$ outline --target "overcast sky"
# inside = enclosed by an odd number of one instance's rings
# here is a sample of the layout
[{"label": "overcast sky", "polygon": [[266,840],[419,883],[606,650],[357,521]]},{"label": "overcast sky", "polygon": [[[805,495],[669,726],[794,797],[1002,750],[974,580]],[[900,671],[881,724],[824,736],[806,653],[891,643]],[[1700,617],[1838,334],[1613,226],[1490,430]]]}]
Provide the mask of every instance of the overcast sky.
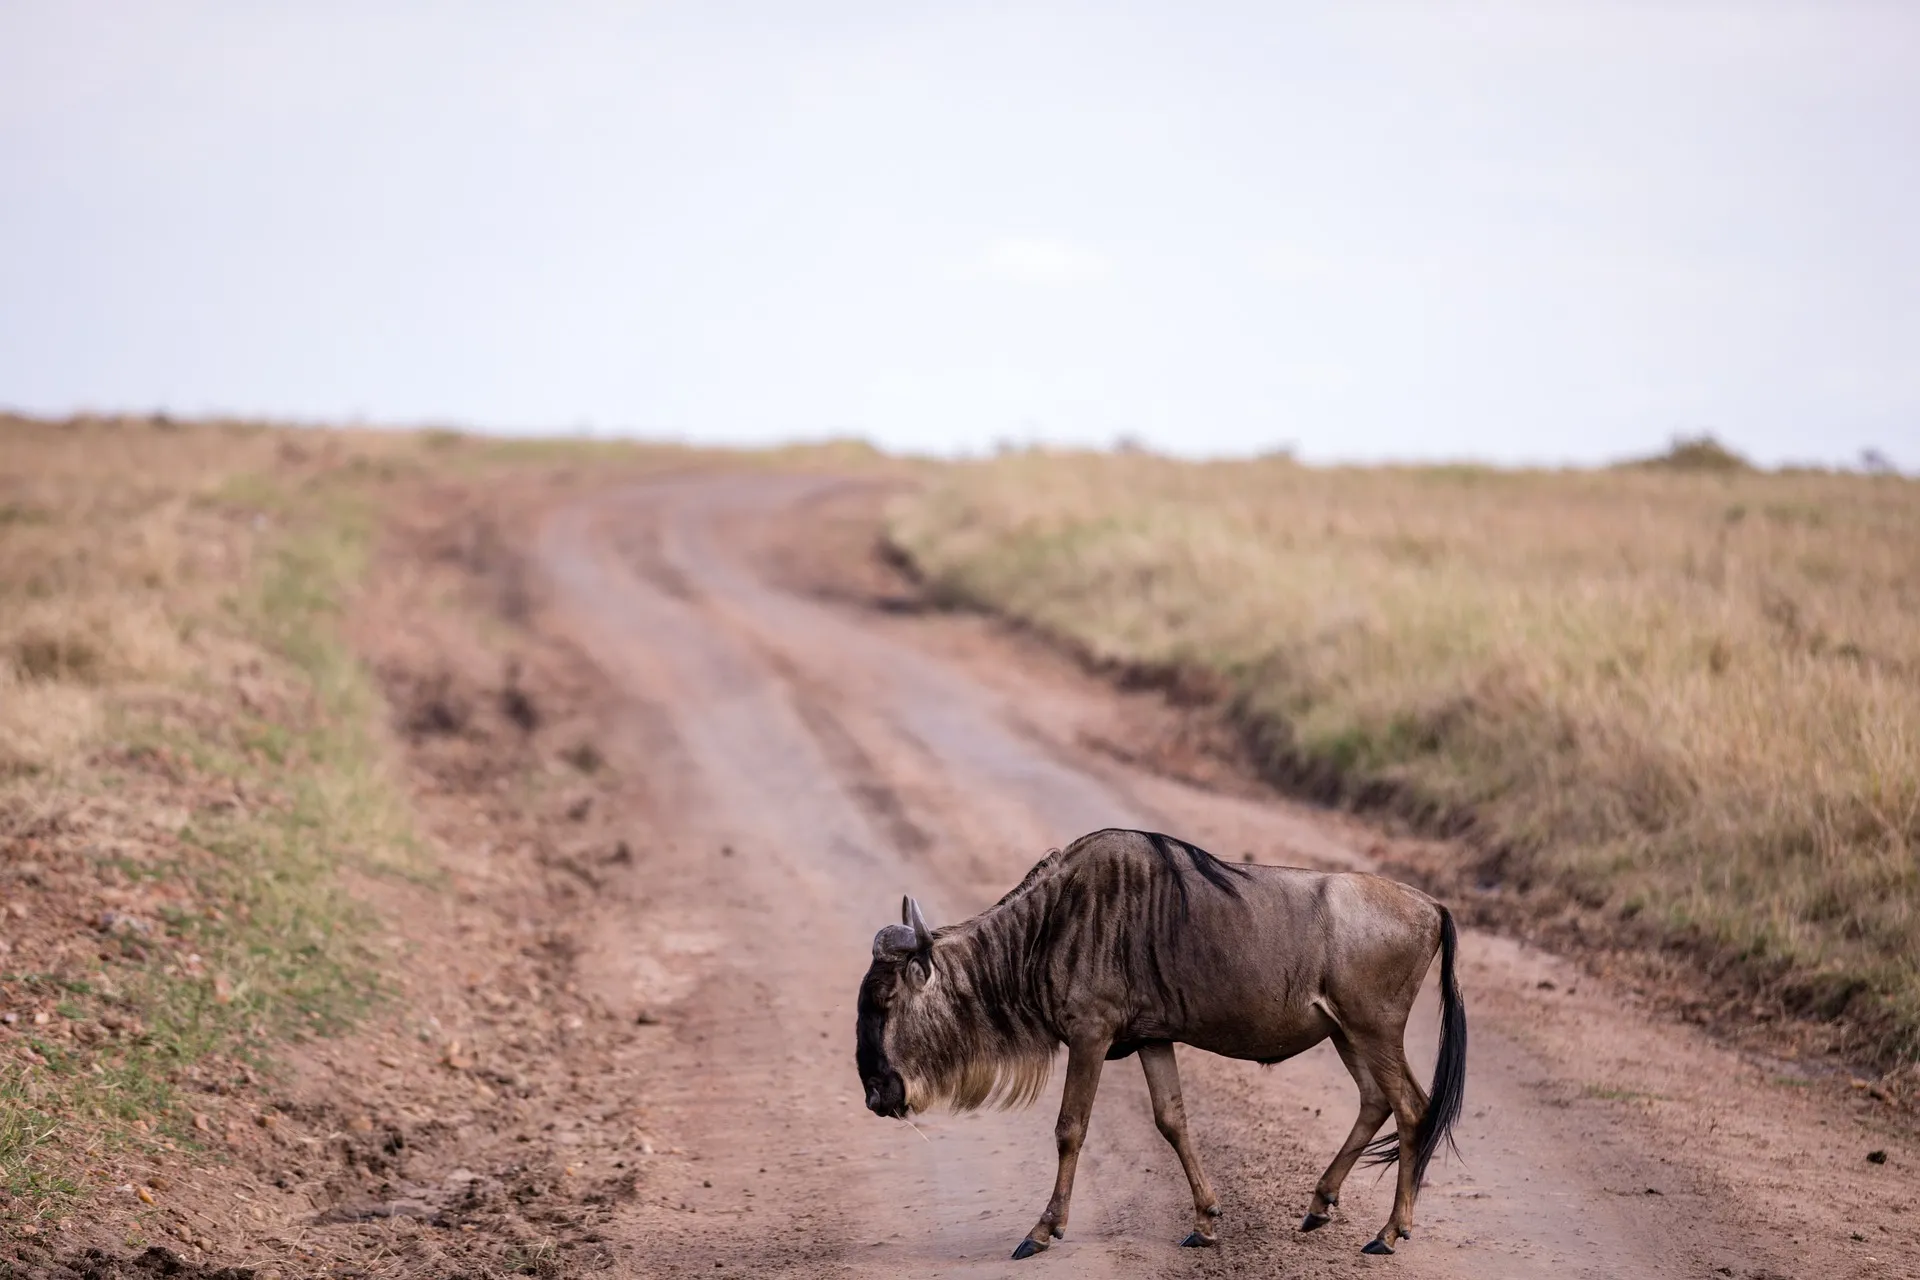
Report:
[{"label": "overcast sky", "polygon": [[898,448],[981,449],[998,439],[1104,443],[1124,434],[1179,453],[1242,453],[1293,444],[1307,457],[1594,461],[1659,447],[1674,433],[1710,430],[1760,459],[1851,460],[1868,445],[1920,469],[1920,4],[1906,2],[1385,4],[826,4],[32,3],[0,0],[0,405],[50,412],[89,408],[656,434],[738,442],[855,433]]}]

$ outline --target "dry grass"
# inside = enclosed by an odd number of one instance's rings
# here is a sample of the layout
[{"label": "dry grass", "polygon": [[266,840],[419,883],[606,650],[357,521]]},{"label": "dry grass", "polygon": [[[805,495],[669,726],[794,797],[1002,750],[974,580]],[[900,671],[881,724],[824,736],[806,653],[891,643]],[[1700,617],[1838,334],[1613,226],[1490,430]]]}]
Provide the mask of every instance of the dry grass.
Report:
[{"label": "dry grass", "polygon": [[334,874],[349,853],[371,865],[405,855],[406,816],[367,759],[370,695],[331,626],[340,597],[352,586],[368,528],[348,494],[400,477],[414,442],[214,424],[0,419],[0,914],[0,1210],[25,1219],[56,1215],[82,1190],[79,1162],[115,1148],[207,1142],[181,1105],[189,1084],[224,1088],[253,1070],[273,1041],[338,1026],[372,993],[377,967],[359,942],[358,913]]},{"label": "dry grass", "polygon": [[1309,469],[1283,458],[1191,466],[1145,456],[1027,453],[955,468],[895,510],[890,535],[940,592],[1032,623],[1098,661],[1211,672],[1277,768],[1345,782],[1379,781],[1441,813],[1471,815],[1509,883],[1579,903],[1617,933],[1686,944],[1753,990],[1778,995],[1790,1012],[1844,1023],[1855,1048],[1890,1064],[1920,1054],[1920,484],[1896,477],[1756,473],[1738,466],[1625,468],[1603,472],[1505,473],[1473,468]]}]

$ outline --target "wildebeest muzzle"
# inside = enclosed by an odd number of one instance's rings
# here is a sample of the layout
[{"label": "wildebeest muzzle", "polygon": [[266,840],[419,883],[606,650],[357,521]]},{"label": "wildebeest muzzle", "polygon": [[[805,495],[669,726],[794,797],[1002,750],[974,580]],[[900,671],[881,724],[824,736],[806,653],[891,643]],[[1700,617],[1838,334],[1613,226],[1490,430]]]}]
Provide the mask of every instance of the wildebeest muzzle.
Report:
[{"label": "wildebeest muzzle", "polygon": [[884,1074],[866,1082],[866,1107],[876,1115],[891,1118],[903,1118],[908,1114],[904,1082],[898,1073],[888,1068]]}]

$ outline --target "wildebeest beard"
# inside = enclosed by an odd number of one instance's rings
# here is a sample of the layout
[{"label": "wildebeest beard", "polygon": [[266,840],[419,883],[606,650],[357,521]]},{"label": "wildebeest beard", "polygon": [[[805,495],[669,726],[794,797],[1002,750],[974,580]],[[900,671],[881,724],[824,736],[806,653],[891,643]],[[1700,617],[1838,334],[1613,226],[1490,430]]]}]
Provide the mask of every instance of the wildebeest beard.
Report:
[{"label": "wildebeest beard", "polygon": [[1054,850],[988,912],[963,926],[928,932],[911,903],[903,903],[903,915],[915,923],[884,927],[874,939],[873,961],[859,991],[856,1058],[869,1109],[882,1116],[901,1117],[945,1101],[955,1110],[971,1110],[991,1102],[1008,1108],[1029,1103],[1044,1089],[1060,1039],[1036,995],[1032,966],[1037,932],[1043,935],[1053,896],[1041,888],[1060,851]]},{"label": "wildebeest beard", "polygon": [[943,1102],[958,1112],[992,1104],[1011,1108],[1033,1102],[1047,1083],[1059,1038],[1030,1021],[990,1020],[978,1016],[982,1004],[969,961],[980,959],[971,949],[952,956],[937,953],[933,976],[924,989],[891,1014],[881,1032],[887,1058],[902,1082],[907,1113],[922,1111]]},{"label": "wildebeest beard", "polygon": [[[1180,1003],[1180,992],[1168,989],[1152,946],[1132,944],[1170,935],[1187,915],[1189,890],[1182,872],[1190,869],[1201,883],[1235,898],[1243,872],[1184,842],[1154,833],[1128,833],[1145,841],[1162,875],[1137,870],[1110,882],[1063,874],[1072,850],[1108,833],[1094,833],[1063,852],[1054,849],[989,910],[962,924],[923,934],[925,923],[886,926],[874,937],[873,962],[859,990],[857,1062],[871,1111],[896,1118],[943,1102],[962,1112],[991,1103],[1006,1107],[1028,1104],[1044,1089],[1062,1034],[1061,999],[1080,955],[1113,954],[1169,1006]],[[1134,1051],[1128,1044],[1115,1046],[1115,1057]],[[903,902],[903,916],[918,910]]]},{"label": "wildebeest beard", "polygon": [[[918,920],[917,927],[890,926],[875,937],[873,962],[861,985],[858,999],[856,1061],[870,1111],[897,1119],[945,1101],[958,1111],[972,1109],[992,1100],[1010,1107],[1030,1102],[1046,1083],[1056,1038],[1028,1020],[1023,1034],[1011,1034],[1004,1011],[987,1026],[980,1025],[979,952],[971,937],[948,937],[936,953],[933,934]],[[903,903],[903,914],[916,917],[918,909]]]}]

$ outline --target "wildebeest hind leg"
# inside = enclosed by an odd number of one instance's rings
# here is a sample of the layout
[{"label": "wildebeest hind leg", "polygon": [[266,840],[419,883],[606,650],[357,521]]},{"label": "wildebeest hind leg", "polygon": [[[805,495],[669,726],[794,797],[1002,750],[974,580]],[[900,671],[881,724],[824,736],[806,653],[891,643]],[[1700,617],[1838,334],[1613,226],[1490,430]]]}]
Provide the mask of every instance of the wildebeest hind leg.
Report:
[{"label": "wildebeest hind leg", "polygon": [[1190,1247],[1212,1246],[1215,1242],[1214,1221],[1219,1215],[1218,1203],[1189,1140],[1174,1045],[1169,1042],[1155,1042],[1140,1046],[1139,1055],[1150,1092],[1156,1125],[1177,1154],[1190,1184],[1195,1206],[1194,1230],[1180,1243]]},{"label": "wildebeest hind leg", "polygon": [[1074,1175],[1109,1042],[1083,1042],[1070,1044],[1061,1108],[1055,1131],[1059,1161],[1055,1186],[1045,1212],[1011,1257],[1022,1260],[1048,1247],[1052,1239],[1063,1237],[1067,1222]]},{"label": "wildebeest hind leg", "polygon": [[1332,1034],[1333,1044],[1359,1089],[1359,1113],[1347,1137],[1318,1182],[1307,1214],[1301,1223],[1300,1230],[1311,1231],[1325,1225],[1331,1218],[1329,1210],[1338,1203],[1339,1194],[1345,1179],[1369,1142],[1394,1109],[1376,1080],[1364,1057],[1358,1054],[1344,1032],[1337,1031]]},{"label": "wildebeest hind leg", "polygon": [[1410,1237],[1415,1193],[1415,1144],[1419,1121],[1424,1104],[1419,1089],[1414,1085],[1401,1046],[1397,1044],[1379,1047],[1377,1052],[1369,1056],[1369,1064],[1376,1079],[1391,1101],[1396,1124],[1398,1145],[1396,1193],[1389,1218],[1376,1238],[1363,1247],[1364,1252],[1376,1254],[1391,1253],[1396,1240]]}]

